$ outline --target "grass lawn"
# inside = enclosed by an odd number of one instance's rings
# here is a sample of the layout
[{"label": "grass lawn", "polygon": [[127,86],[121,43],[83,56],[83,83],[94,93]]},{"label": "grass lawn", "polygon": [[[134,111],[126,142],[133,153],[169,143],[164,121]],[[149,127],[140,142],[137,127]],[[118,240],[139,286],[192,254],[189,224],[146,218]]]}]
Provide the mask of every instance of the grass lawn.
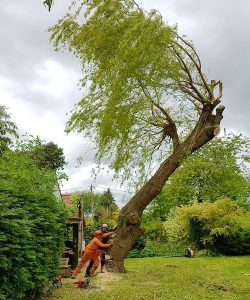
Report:
[{"label": "grass lawn", "polygon": [[[86,290],[73,287],[73,280],[69,279],[64,279],[62,287],[53,291],[52,297],[48,297],[42,299],[54,300],[58,299],[67,300],[93,299],[108,300],[114,299],[118,300],[171,299],[186,299],[190,300],[195,299],[214,299],[218,300],[223,299],[242,299],[246,300],[250,299],[250,256],[243,256],[239,257],[217,257],[183,258],[164,258],[160,257],[150,258],[126,259],[126,265],[127,273],[118,275],[107,273],[97,273],[97,276],[91,279],[91,284],[95,284],[102,287],[98,290]],[[82,274],[77,277],[81,278]]]}]

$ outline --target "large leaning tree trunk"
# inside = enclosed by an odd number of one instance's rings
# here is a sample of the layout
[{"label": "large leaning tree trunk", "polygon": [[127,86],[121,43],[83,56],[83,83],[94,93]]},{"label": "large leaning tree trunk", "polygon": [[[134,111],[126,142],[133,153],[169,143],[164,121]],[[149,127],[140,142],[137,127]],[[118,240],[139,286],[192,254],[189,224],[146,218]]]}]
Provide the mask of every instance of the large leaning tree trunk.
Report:
[{"label": "large leaning tree trunk", "polygon": [[212,114],[217,102],[205,104],[199,120],[198,121],[195,127],[186,140],[177,146],[172,154],[164,161],[156,172],[152,177],[130,200],[121,210],[118,223],[116,239],[111,251],[111,259],[107,265],[107,270],[111,272],[125,272],[124,264],[124,260],[138,238],[142,235],[144,231],[141,227],[141,217],[145,208],[161,191],[164,185],[172,173],[177,169],[181,162],[185,157],[198,149],[215,137],[219,132],[219,126],[223,117],[222,114],[225,106],[220,105],[216,110],[216,114]]},{"label": "large leaning tree trunk", "polygon": [[[222,94],[222,81],[209,81],[202,70],[200,59],[192,43],[178,34],[176,28],[167,25],[157,10],[145,11],[133,0],[78,0],[82,5],[74,12],[68,14],[49,30],[56,50],[66,46],[80,61],[83,71],[81,82],[84,88],[83,97],[75,107],[67,124],[67,131],[84,132],[96,145],[96,159],[100,162],[104,157],[116,174],[124,175],[125,179],[144,179],[149,165],[150,174],[154,174],[121,210],[114,245],[111,250],[111,259],[107,265],[108,271],[125,272],[123,261],[135,242],[142,233],[141,220],[144,209],[157,196],[172,173],[179,167],[183,160],[212,139],[218,134],[223,114],[224,106],[220,105]],[[151,160],[162,163],[157,171],[150,169]]]},{"label": "large leaning tree trunk", "polygon": [[[170,47],[175,54],[187,76],[187,80],[178,82],[178,87],[188,98],[193,103],[197,102],[196,106],[199,116],[197,121],[189,135],[181,142],[178,135],[176,124],[166,110],[156,103],[152,103],[162,111],[166,118],[166,125],[164,135],[170,137],[172,140],[174,150],[170,156],[166,158],[155,173],[133,197],[129,201],[122,209],[119,216],[116,238],[110,254],[111,258],[106,265],[109,272],[116,272],[121,273],[125,272],[124,260],[139,237],[145,232],[141,225],[141,218],[144,210],[147,206],[161,191],[170,176],[180,165],[183,160],[211,140],[220,133],[220,124],[223,117],[224,106],[220,105],[222,94],[222,82],[213,80],[209,84],[202,71],[200,60],[193,46],[184,40],[182,37],[178,36],[177,42]],[[193,64],[196,74],[196,81],[198,76],[200,81],[209,96],[204,97],[196,87],[192,72],[188,68],[183,58],[182,51],[186,54]],[[218,87],[218,96],[215,95],[215,88]],[[140,81],[141,88],[145,91]]]}]

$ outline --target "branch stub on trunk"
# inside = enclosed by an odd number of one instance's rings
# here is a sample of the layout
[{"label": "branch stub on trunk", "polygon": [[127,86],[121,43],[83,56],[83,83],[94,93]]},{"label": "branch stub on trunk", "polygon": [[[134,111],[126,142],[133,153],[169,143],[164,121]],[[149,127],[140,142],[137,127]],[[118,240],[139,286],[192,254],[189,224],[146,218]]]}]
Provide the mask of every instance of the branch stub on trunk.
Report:
[{"label": "branch stub on trunk", "polygon": [[130,224],[134,224],[132,225],[136,224],[140,221],[140,217],[139,216],[136,212],[130,212],[127,216],[127,222]]},{"label": "branch stub on trunk", "polygon": [[220,128],[218,125],[214,130],[214,136],[218,136],[220,132]]}]

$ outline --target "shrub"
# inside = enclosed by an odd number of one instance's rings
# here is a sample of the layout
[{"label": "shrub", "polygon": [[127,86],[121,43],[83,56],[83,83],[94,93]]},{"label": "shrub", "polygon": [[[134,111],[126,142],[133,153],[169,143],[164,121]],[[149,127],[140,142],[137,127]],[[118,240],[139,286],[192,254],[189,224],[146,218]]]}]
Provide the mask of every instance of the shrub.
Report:
[{"label": "shrub", "polygon": [[219,235],[215,238],[214,245],[217,250],[218,248],[218,251],[227,255],[250,255],[250,212],[248,212],[248,213],[238,217],[237,220],[238,229],[236,233],[234,235],[230,236]]},{"label": "shrub", "polygon": [[166,237],[165,233],[164,224],[159,217],[153,217],[150,211],[147,211],[143,216],[142,223],[143,229],[144,227],[145,232],[137,241],[129,253],[128,257],[145,257],[158,256],[181,255],[185,252],[183,247],[180,248],[172,245],[173,244],[166,243]]},{"label": "shrub", "polygon": [[185,249],[182,247],[174,247],[169,245],[151,241],[149,238],[142,243],[136,244],[129,253],[128,256],[130,258],[151,257],[160,256],[184,255]]},{"label": "shrub", "polygon": [[32,161],[23,154],[18,154],[11,152],[6,152],[0,159],[0,271],[0,299],[7,299],[12,300],[22,299],[26,296],[30,299],[37,297],[52,280],[57,272],[59,258],[63,244],[63,239],[66,217],[65,211],[54,195],[54,174],[47,170],[41,170],[36,167]]},{"label": "shrub", "polygon": [[[238,207],[236,203],[228,199],[220,199],[212,203],[205,202],[203,203],[196,203],[191,206],[177,207],[171,213],[165,224],[166,235],[169,243],[176,244],[180,246],[184,246],[191,245],[197,249],[207,249],[224,254],[247,254],[249,251],[249,241],[250,227],[248,223],[244,222],[248,215],[244,210]],[[235,251],[229,251],[225,249],[231,244]]]}]

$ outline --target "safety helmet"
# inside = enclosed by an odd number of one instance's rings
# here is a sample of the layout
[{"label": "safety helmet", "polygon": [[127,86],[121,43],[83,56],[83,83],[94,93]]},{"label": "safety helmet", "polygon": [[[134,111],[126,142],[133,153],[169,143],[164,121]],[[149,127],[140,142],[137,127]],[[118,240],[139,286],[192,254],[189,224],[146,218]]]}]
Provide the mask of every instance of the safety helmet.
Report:
[{"label": "safety helmet", "polygon": [[98,237],[97,238],[102,236],[102,231],[101,230],[97,230],[96,232],[95,230],[94,237]]},{"label": "safety helmet", "polygon": [[100,228],[104,228],[104,227],[108,228],[108,225],[106,224],[102,224],[102,227]]}]

